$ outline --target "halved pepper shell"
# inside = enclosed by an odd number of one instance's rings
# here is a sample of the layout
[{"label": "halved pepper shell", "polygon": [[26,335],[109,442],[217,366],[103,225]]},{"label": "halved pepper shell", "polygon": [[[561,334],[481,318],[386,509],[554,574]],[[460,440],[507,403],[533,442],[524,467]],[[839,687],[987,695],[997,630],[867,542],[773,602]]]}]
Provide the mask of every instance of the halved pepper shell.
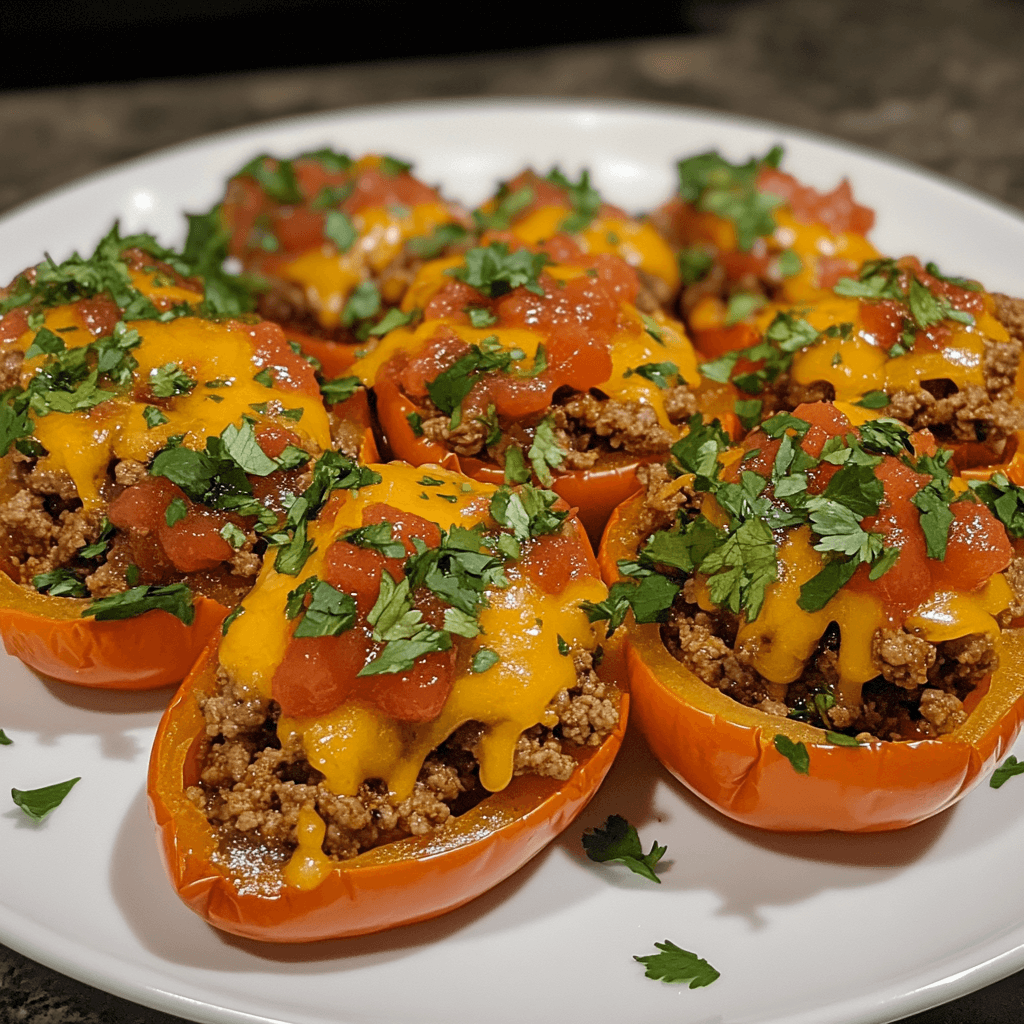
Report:
[{"label": "halved pepper shell", "polygon": [[[148,786],[150,809],[158,830],[162,855],[178,894],[187,906],[217,928],[248,938],[281,943],[303,943],[372,933],[428,919],[462,906],[509,877],[562,832],[594,797],[622,742],[628,715],[629,695],[622,694],[616,730],[597,748],[578,748],[578,766],[567,782],[525,774],[433,833],[388,844],[340,862],[315,889],[305,890],[285,885],[280,878],[233,876],[218,853],[218,840],[204,813],[186,796],[186,787],[198,781],[206,726],[195,698],[216,689],[217,645],[212,643],[177,693],[160,723],[150,763]],[[620,649],[613,647],[602,662],[601,672],[624,673]]]},{"label": "halved pepper shell", "polygon": [[[478,481],[500,485],[505,481],[502,467],[471,457],[461,457],[429,438],[416,435],[408,419],[418,409],[400,390],[395,381],[387,373],[381,373],[374,387],[377,400],[377,414],[385,442],[393,456],[414,465],[434,464],[463,473]],[[601,466],[591,469],[554,473],[551,488],[578,512],[578,517],[595,547],[599,542],[604,526],[615,507],[641,487],[635,472],[641,465],[663,460],[663,455],[634,456],[617,452]]]},{"label": "halved pepper shell", "polygon": [[171,613],[155,609],[135,618],[100,622],[80,616],[90,601],[32,593],[0,571],[0,631],[7,653],[17,657],[34,670],[64,682],[87,687],[130,690],[150,689],[178,682],[187,674],[229,610],[217,602],[199,595],[195,599],[195,620],[188,627]]},{"label": "halved pepper shell", "polygon": [[[1011,748],[1024,720],[1024,630],[1008,630],[1001,635],[998,671],[979,685],[964,704],[970,715],[960,728],[938,739],[903,742],[873,742],[855,748],[830,744],[823,729],[745,707],[704,682],[671,655],[661,640],[659,624],[635,625],[630,618],[623,629],[634,718],[655,756],[680,782],[713,807],[737,821],[768,830],[871,832],[907,827],[949,807],[983,779]],[[634,559],[641,539],[639,529],[642,494],[618,507],[611,517],[598,558],[607,583],[619,580],[617,561]],[[800,775],[773,742],[780,735],[807,747],[810,773]]]}]

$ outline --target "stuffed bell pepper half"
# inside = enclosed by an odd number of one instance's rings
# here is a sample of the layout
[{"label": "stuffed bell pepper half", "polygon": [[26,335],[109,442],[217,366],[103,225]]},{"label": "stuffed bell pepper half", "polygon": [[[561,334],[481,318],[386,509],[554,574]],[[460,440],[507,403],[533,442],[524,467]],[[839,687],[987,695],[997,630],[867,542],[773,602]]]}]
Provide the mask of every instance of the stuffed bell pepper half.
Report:
[{"label": "stuffed bell pepper half", "polygon": [[570,823],[599,786],[621,742],[628,700],[615,684],[622,670],[616,644],[603,646],[581,605],[603,601],[607,593],[585,533],[570,510],[550,490],[484,484],[443,469],[394,463],[360,468],[357,479],[316,467],[323,511],[304,525],[296,559],[283,566],[266,561],[258,583],[177,694],[159,728],[150,768],[149,796],[173,883],[184,902],[213,925],[239,935],[276,942],[301,942],[368,933],[435,916],[469,901],[516,870]]}]

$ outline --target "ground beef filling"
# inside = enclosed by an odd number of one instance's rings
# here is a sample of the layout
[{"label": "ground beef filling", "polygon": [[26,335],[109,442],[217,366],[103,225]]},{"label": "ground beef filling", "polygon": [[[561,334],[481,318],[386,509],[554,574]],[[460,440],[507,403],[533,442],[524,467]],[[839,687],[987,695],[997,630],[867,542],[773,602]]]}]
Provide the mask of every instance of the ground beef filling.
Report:
[{"label": "ground beef filling", "polygon": [[[214,569],[186,574],[177,570],[165,557],[156,539],[143,530],[116,531],[101,555],[85,560],[79,555],[82,548],[97,542],[105,525],[103,511],[84,512],[72,479],[65,473],[42,470],[34,459],[15,452],[0,463],[8,469],[0,494],[0,565],[17,582],[30,586],[35,576],[59,569],[72,569],[85,584],[92,598],[103,598],[129,589],[128,573],[138,571],[138,584],[162,585],[185,581],[194,592],[217,600],[229,607],[237,604],[251,586],[262,562],[258,549],[266,543],[250,530],[230,561]],[[113,462],[103,494],[108,501],[149,474],[144,464],[131,460]]]},{"label": "ground beef filling", "polygon": [[[560,469],[566,471],[591,468],[615,452],[636,456],[665,455],[677,438],[660,424],[653,408],[642,402],[613,400],[596,391],[582,393],[563,388],[555,393],[550,410],[532,422],[499,422],[502,436],[488,444],[491,428],[480,420],[464,418],[454,430],[450,426],[450,417],[442,413],[427,399],[419,400],[422,431],[427,438],[450,449],[460,456],[481,458],[503,466],[507,448],[514,443],[527,450],[532,443],[537,423],[548,415],[553,415],[555,437],[564,454]],[[697,411],[696,399],[686,385],[665,388],[662,395],[669,420],[675,424],[685,421]]]},{"label": "ground beef filling", "polygon": [[[896,419],[916,430],[928,428],[940,443],[972,441],[984,442],[992,448],[994,455],[1001,454],[1006,440],[1024,427],[1024,405],[1016,395],[1016,384],[1024,341],[1024,300],[995,294],[995,314],[1011,336],[1008,342],[986,342],[984,348],[984,386],[968,385],[961,389],[950,379],[924,380],[919,389],[895,391],[889,395],[889,405],[878,411],[880,415]],[[782,373],[765,389],[762,419],[779,411],[791,411],[802,403],[835,400],[833,386],[823,380],[805,385],[794,382],[788,373]]]},{"label": "ground beef filling", "polygon": [[[279,709],[274,701],[250,698],[222,673],[218,693],[201,702],[209,743],[198,784],[187,791],[228,844],[240,838],[255,842],[278,858],[296,847],[296,824],[301,807],[312,805],[327,824],[323,851],[339,861],[388,842],[433,831],[487,796],[479,783],[474,750],[482,732],[478,723],[467,723],[427,757],[410,798],[393,805],[381,780],[367,780],[354,796],[338,796],[328,789],[320,772],[310,766],[298,744],[282,747],[275,730]],[[514,773],[568,779],[576,766],[573,748],[598,746],[618,725],[617,692],[596,675],[592,654],[581,650],[573,653],[578,683],[570,690],[560,691],[549,706],[559,720],[554,728],[538,725],[522,733],[515,753]]]},{"label": "ground beef filling", "polygon": [[[873,639],[872,653],[881,670],[878,677],[864,685],[861,705],[846,708],[837,703],[823,709],[814,697],[837,694],[840,633],[833,623],[824,634],[801,677],[786,687],[784,699],[779,699],[778,688],[756,672],[750,652],[735,647],[739,618],[727,611],[704,612],[695,602],[692,581],[686,583],[660,632],[669,652],[705,682],[742,704],[778,716],[799,718],[824,728],[854,736],[862,741],[928,739],[953,731],[967,719],[962,702],[978,683],[996,669],[997,659],[990,637],[981,633],[933,644],[903,630],[878,629]],[[1024,577],[1024,564],[1017,565],[1017,575]]]}]

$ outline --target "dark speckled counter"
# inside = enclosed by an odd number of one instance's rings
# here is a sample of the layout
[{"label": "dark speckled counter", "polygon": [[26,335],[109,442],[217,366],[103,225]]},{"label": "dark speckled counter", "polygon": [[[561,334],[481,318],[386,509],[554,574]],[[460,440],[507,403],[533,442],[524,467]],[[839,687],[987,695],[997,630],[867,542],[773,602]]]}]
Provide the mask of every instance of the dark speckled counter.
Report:
[{"label": "dark speckled counter", "polygon": [[[775,3],[698,3],[703,31],[684,36],[494,54],[117,84],[0,93],[0,212],[112,163],[207,133],[288,115],[390,101],[475,96],[609,97],[686,104],[758,117],[824,133],[881,150],[956,179],[1017,208],[1024,208],[1024,6],[1005,0],[781,0]],[[0,947],[0,1024],[172,1024],[177,1019],[106,995]],[[914,1024],[1020,1024],[1024,1019],[1024,972],[977,993],[911,1018]]]}]

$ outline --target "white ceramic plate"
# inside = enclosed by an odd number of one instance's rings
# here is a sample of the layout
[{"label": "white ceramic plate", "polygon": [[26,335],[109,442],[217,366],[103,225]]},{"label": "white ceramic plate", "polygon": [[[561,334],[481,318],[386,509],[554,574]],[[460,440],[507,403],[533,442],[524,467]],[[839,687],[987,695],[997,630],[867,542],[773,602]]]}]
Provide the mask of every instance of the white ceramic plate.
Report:
[{"label": "white ceramic plate", "polygon": [[[143,788],[149,747],[168,690],[142,695],[93,693],[43,680],[8,658],[0,661],[0,725],[15,742],[0,749],[3,783],[26,790],[80,775],[82,780],[58,810],[37,826],[15,808],[0,812],[0,939],[34,959],[110,992],[196,1021],[307,1024],[473,1024],[527,1020],[696,1024],[880,1024],[957,997],[1024,967],[1024,871],[1024,780],[977,790],[950,812],[902,833],[867,836],[776,836],[733,825],[689,796],[661,770],[635,736],[629,740],[604,789],[576,825],[521,873],[467,907],[436,921],[373,937],[302,948],[272,948],[220,935],[178,903],[160,864]],[[647,209],[669,195],[675,159],[711,147],[744,159],[782,141],[786,168],[819,187],[849,176],[859,199],[879,211],[874,238],[883,251],[935,259],[946,272],[976,275],[994,289],[1024,294],[1024,221],[1010,211],[919,171],[845,146],[759,123],[659,107],[491,102],[397,107],[307,118],[214,137],[132,162],[22,208],[0,222],[0,278],[6,280],[47,251],[59,260],[76,247],[87,251],[119,216],[124,230],[152,229],[167,241],[181,241],[183,210],[205,210],[216,198],[226,175],[260,150],[286,155],[328,144],[351,151],[384,150],[416,161],[418,173],[472,204],[529,161],[544,171],[555,161],[571,173],[586,165],[609,199],[631,209]],[[647,848],[654,839],[669,845],[657,887],[618,866],[593,865],[582,856],[580,833],[614,812],[637,824]],[[719,981],[699,991],[648,980],[635,960],[665,938],[700,954],[722,972]]]}]

